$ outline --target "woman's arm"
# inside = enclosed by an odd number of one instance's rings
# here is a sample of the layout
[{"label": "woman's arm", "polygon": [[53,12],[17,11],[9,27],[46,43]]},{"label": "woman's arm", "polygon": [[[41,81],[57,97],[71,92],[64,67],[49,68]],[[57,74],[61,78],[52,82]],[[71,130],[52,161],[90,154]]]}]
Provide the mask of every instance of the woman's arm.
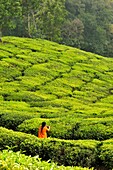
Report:
[{"label": "woman's arm", "polygon": [[47,130],[50,131],[50,126],[47,126]]}]

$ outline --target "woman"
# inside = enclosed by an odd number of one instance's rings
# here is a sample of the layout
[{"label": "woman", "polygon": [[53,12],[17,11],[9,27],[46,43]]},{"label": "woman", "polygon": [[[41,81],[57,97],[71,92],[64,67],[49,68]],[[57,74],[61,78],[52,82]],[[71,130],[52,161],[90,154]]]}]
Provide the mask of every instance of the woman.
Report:
[{"label": "woman", "polygon": [[39,128],[38,133],[38,138],[47,138],[47,130],[48,132],[50,130],[50,126],[46,126],[46,122],[42,122],[42,124]]}]

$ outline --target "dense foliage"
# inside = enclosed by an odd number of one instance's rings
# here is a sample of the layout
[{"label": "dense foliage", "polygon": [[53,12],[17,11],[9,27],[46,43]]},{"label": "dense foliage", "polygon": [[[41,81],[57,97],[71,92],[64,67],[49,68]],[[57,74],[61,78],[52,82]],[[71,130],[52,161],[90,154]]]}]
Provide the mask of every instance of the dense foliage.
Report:
[{"label": "dense foliage", "polygon": [[101,142],[93,140],[64,140],[52,138],[44,139],[38,139],[37,137],[23,133],[19,132],[15,132],[11,130],[8,130],[4,128],[0,128],[0,149],[2,150],[7,149],[7,147],[12,149],[14,152],[21,150],[24,154],[34,156],[39,155],[40,158],[47,161],[49,160],[53,162],[57,162],[58,164],[59,165],[72,166],[93,167],[98,168],[102,166],[103,167],[107,170],[111,170],[113,167],[113,158],[112,160],[113,152],[113,139],[107,140],[103,142]]},{"label": "dense foliage", "polygon": [[[105,170],[111,170],[113,167],[113,114],[113,58],[105,58],[96,54],[90,53],[71,47],[44,40],[27,38],[9,37],[2,37],[3,42],[0,43],[0,127],[0,149],[3,150],[10,146],[13,151],[20,150],[28,155],[34,156],[38,154],[41,158],[46,160],[50,159],[60,165],[91,167],[105,168]],[[49,138],[46,140],[41,140],[36,137],[37,136],[38,128],[42,121],[46,121],[51,127],[51,130],[48,134]],[[16,131],[22,131],[20,132],[14,132]]]},{"label": "dense foliage", "polygon": [[23,152],[27,155],[29,155],[33,156],[38,155],[44,160],[48,161],[49,159],[53,161],[54,162],[58,162],[59,165],[71,166],[75,166],[90,167],[95,166],[96,158],[97,151],[96,146],[99,143],[96,141],[91,140],[87,140],[81,141],[82,140],[75,141],[63,140],[51,138],[45,139],[39,139],[36,137],[32,135],[28,135],[24,133],[16,132],[9,130],[8,130],[4,128],[0,128],[0,146],[1,150],[8,148],[6,147],[8,146],[12,148],[15,151],[21,150]]},{"label": "dense foliage", "polygon": [[[38,156],[38,155],[34,157],[28,156],[25,155],[18,151],[19,152],[14,152],[10,150],[9,151],[7,150],[3,150],[3,152],[0,152],[0,169],[3,170],[13,170],[11,169],[18,170],[51,170],[49,169],[55,170],[59,169],[60,170],[89,170],[89,169],[88,168],[76,167],[69,167],[59,166],[56,164],[52,162],[50,164],[49,160],[48,162],[41,161],[41,160]],[[91,168],[90,170],[92,170],[94,169]]]},{"label": "dense foliage", "polygon": [[106,56],[110,57],[109,56],[113,57],[113,0],[56,0],[51,0],[53,1],[47,0],[32,0],[28,1],[20,0],[1,0],[0,3],[1,10],[0,11],[0,34],[6,35],[10,35],[39,38],[50,40],[72,46],[77,47],[81,49]]}]

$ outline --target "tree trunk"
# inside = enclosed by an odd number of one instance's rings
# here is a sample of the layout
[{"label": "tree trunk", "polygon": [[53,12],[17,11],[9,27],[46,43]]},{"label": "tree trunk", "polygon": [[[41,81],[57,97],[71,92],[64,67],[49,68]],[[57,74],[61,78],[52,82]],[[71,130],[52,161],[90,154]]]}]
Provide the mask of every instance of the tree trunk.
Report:
[{"label": "tree trunk", "polygon": [[0,42],[2,42],[2,32],[0,28]]}]

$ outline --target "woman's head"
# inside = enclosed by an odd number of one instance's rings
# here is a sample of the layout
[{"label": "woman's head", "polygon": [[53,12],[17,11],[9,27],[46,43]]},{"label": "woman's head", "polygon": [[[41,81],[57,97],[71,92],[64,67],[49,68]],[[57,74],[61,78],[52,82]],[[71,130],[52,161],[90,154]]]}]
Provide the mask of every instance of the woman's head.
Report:
[{"label": "woman's head", "polygon": [[43,128],[46,124],[46,122],[42,122],[42,126]]},{"label": "woman's head", "polygon": [[46,125],[46,122],[42,122],[41,131],[41,133],[43,129]]}]

